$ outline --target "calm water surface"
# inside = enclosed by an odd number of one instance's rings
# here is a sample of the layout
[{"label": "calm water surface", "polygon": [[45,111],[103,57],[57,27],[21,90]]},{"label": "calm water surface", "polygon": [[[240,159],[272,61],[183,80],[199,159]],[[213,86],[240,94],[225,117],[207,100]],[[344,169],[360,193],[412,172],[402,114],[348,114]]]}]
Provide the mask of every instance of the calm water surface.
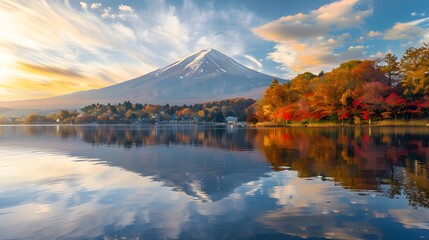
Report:
[{"label": "calm water surface", "polygon": [[112,126],[0,126],[0,239],[302,239],[429,239],[429,128],[355,128],[333,129],[299,128],[289,129],[208,129],[189,126],[148,127]]}]

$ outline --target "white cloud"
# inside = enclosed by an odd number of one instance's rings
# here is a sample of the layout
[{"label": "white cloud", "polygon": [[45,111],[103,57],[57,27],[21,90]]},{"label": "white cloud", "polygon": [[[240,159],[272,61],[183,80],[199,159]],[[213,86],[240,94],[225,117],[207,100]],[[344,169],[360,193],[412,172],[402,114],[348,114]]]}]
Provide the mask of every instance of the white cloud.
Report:
[{"label": "white cloud", "polygon": [[[97,164],[98,159],[90,159],[71,157],[65,153],[55,152],[45,149],[11,149],[3,147],[0,151],[2,172],[0,176],[0,193],[4,194],[8,189],[26,193],[30,190],[25,186],[31,186],[32,194],[23,195],[24,203],[13,206],[13,210],[1,215],[2,229],[10,229],[7,233],[2,231],[2,238],[32,239],[36,235],[42,239],[65,238],[78,239],[84,237],[93,238],[103,234],[106,226],[113,225],[119,227],[133,224],[136,219],[141,219],[154,230],[158,227],[151,216],[158,216],[164,220],[162,227],[164,231],[159,233],[159,238],[178,238],[180,232],[189,215],[189,197],[174,191],[148,177],[144,177],[134,173],[123,170],[117,167],[110,167],[104,164]],[[120,196],[125,201],[118,201],[113,208],[107,209],[108,203],[102,203],[103,199],[114,196]],[[62,225],[58,225],[55,221],[45,221],[47,215],[55,219],[63,216],[66,211],[67,215]],[[79,197],[90,191],[97,194],[91,194],[84,200]],[[59,180],[55,185],[49,181],[67,179],[72,185]],[[37,162],[29,167],[29,157]],[[150,209],[140,209],[146,205],[155,206]],[[12,227],[17,225],[21,225],[25,230]],[[46,196],[59,196],[55,198],[46,199]],[[166,204],[170,201],[175,201],[174,205]],[[4,221],[7,217],[11,221]],[[85,222],[92,222],[88,226]]]},{"label": "white cloud", "polygon": [[130,12],[134,12],[134,9],[128,5],[124,5],[122,4],[120,5],[119,5],[118,9],[121,11]]},{"label": "white cloud", "polygon": [[385,55],[380,51],[379,51],[375,54],[370,55],[370,58],[373,59],[379,59],[383,57]]},{"label": "white cloud", "polygon": [[423,18],[421,19],[420,19],[408,22],[399,22],[395,23],[393,27],[387,30],[383,35],[384,39],[389,40],[399,40],[404,39],[408,40],[418,38],[416,39],[420,39],[424,37],[427,32],[429,28],[428,29],[429,18]]},{"label": "white cloud", "polygon": [[[104,6],[102,13],[86,4],[83,12],[81,3],[74,7],[65,2],[53,1],[47,3],[20,1],[0,1],[0,21],[11,23],[0,25],[0,70],[1,77],[0,92],[14,93],[0,96],[0,100],[13,100],[63,94],[73,91],[102,87],[130,79],[167,65],[191,53],[203,49],[214,48],[233,57],[245,54],[247,43],[256,39],[250,30],[255,23],[256,16],[245,10],[230,9],[226,10],[216,10],[209,6],[199,7],[186,0],[183,6],[173,7],[164,2],[152,2],[140,11],[124,11],[114,6]],[[37,76],[29,72],[23,72],[19,63],[29,63],[37,65],[35,69],[54,69],[67,70],[72,69],[82,77],[78,80],[72,81],[53,77]],[[26,86],[21,88],[16,84],[17,79],[25,80]],[[237,20],[232,27],[229,23],[232,17]]]},{"label": "white cloud", "polygon": [[[308,44],[294,45],[283,43],[278,43],[275,47],[275,51],[268,54],[269,59],[282,64],[281,70],[288,72],[292,72],[287,77],[292,77],[297,73],[308,71],[310,72],[317,73],[323,70],[330,70],[345,61],[352,59],[360,59],[365,58],[365,46],[352,46],[343,51],[336,53],[333,51],[336,45],[328,43],[330,41],[319,41]],[[336,42],[343,45],[344,39],[338,39]]]},{"label": "white cloud", "polygon": [[243,55],[236,56],[235,59],[245,66],[249,68],[257,71],[261,71],[263,70],[263,66],[261,62],[259,60],[252,56],[247,54],[243,54]]},{"label": "white cloud", "polygon": [[130,28],[120,23],[113,23],[112,26],[120,35],[128,39],[133,42],[136,41],[136,37],[133,30]]},{"label": "white cloud", "polygon": [[401,223],[404,228],[411,229],[422,229],[429,230],[429,225],[427,221],[427,216],[425,212],[418,209],[393,209],[389,210],[389,215],[399,223]]},{"label": "white cloud", "polygon": [[138,15],[134,13],[134,10],[128,6],[124,5],[121,5],[118,7],[119,11],[120,12],[114,12],[111,7],[104,8],[102,12],[101,17],[105,19],[109,18],[115,20],[124,20],[127,18],[138,18]]},{"label": "white cloud", "polygon": [[418,16],[424,17],[425,15],[426,17],[426,12],[425,11],[420,13],[414,12],[413,13],[412,11],[411,16],[415,16],[413,17]]},{"label": "white cloud", "polygon": [[[281,64],[281,70],[286,71],[289,77],[299,72],[305,71],[318,72],[322,70],[330,70],[341,62],[351,59],[365,58],[365,51],[364,47],[351,47],[347,48],[345,40],[352,36],[345,31],[351,28],[359,28],[363,23],[365,18],[373,14],[372,6],[366,0],[341,0],[323,6],[306,14],[302,13],[294,15],[285,16],[261,26],[253,29],[254,33],[262,38],[270,41],[277,42],[274,48],[274,52],[268,53],[268,59]],[[364,37],[360,37],[356,40],[362,42]]]},{"label": "white cloud", "polygon": [[[378,236],[383,236],[381,231],[375,227],[370,225],[367,220],[359,221],[343,221],[339,227],[336,218],[342,214],[351,215],[351,209],[360,209],[356,211],[363,211],[368,212],[368,207],[372,203],[353,194],[346,196],[351,198],[350,201],[341,201],[343,192],[338,190],[339,186],[332,187],[318,180],[311,181],[311,184],[303,178],[292,178],[284,177],[278,185],[266,190],[271,197],[275,200],[278,206],[278,210],[268,212],[257,218],[257,221],[278,232],[286,235],[304,239],[321,237],[329,239],[365,239],[365,235]],[[309,224],[308,217],[312,219],[312,228],[317,230],[309,230]],[[363,231],[352,231],[357,228],[366,229]],[[279,173],[285,175],[289,172],[288,171]],[[310,213],[305,209],[312,209]],[[354,204],[351,202],[359,202],[359,204]]]},{"label": "white cloud", "polygon": [[383,34],[381,32],[377,31],[371,31],[367,33],[368,37],[375,37],[380,36]]},{"label": "white cloud", "polygon": [[97,9],[101,7],[103,5],[100,3],[92,3],[90,8],[93,9]]},{"label": "white cloud", "polygon": [[256,65],[260,68],[262,68],[262,64],[255,58],[252,56],[245,54],[246,55],[242,55],[245,57]]},{"label": "white cloud", "polygon": [[300,13],[295,15],[284,16],[277,20],[268,23],[254,29],[254,32],[261,37],[267,40],[279,42],[292,40],[312,38],[324,35],[333,30],[345,29],[362,24],[364,18],[372,15],[372,8],[369,7],[363,10],[356,10],[356,6],[362,2],[358,0],[343,0],[325,5],[316,10],[314,10],[307,14]]},{"label": "white cloud", "polygon": [[257,28],[254,30],[256,34],[267,40],[274,41],[278,41],[283,42],[298,39],[314,38],[323,35],[329,31],[329,26],[325,25],[312,25],[297,21],[293,22],[286,22],[281,20],[279,21],[274,21]]},{"label": "white cloud", "polygon": [[85,2],[80,2],[80,5],[82,9],[87,9],[88,8],[88,4]]}]

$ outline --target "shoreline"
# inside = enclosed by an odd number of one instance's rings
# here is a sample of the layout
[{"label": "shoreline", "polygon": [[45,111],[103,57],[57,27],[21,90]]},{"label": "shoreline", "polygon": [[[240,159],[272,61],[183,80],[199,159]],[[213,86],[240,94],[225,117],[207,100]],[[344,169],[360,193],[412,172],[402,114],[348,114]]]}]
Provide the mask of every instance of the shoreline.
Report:
[{"label": "shoreline", "polygon": [[372,122],[370,125],[368,122],[363,124],[346,124],[326,122],[324,123],[310,123],[306,124],[296,123],[286,124],[265,122],[253,124],[248,124],[249,127],[256,128],[345,128],[368,127],[429,127],[429,120],[413,120],[409,121],[401,120],[381,120],[383,121]]},{"label": "shoreline", "polygon": [[18,123],[14,124],[0,124],[0,128],[2,126],[106,126],[110,125],[125,126],[142,126],[146,127],[177,126],[191,126],[214,127],[226,127],[249,128],[257,129],[272,128],[341,128],[382,127],[414,127],[416,128],[429,127],[429,120],[413,120],[409,121],[401,120],[381,120],[383,121],[372,122],[370,125],[368,122],[361,124],[346,124],[326,122],[302,124],[303,123],[289,123],[291,124],[277,123],[265,122],[253,124],[238,124],[230,125],[226,123],[164,123],[158,124],[136,123],[94,123],[72,124],[43,123],[27,124],[22,124]]}]

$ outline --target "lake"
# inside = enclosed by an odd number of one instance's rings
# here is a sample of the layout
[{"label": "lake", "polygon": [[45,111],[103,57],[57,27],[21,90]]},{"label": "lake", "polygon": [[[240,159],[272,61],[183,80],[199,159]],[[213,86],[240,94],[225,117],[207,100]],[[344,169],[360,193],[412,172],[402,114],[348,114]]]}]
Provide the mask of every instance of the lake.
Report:
[{"label": "lake", "polygon": [[429,239],[429,128],[299,128],[265,129],[207,128],[190,125],[176,125],[155,127],[132,125],[95,125],[91,126],[0,126],[0,239],[302,239]]}]

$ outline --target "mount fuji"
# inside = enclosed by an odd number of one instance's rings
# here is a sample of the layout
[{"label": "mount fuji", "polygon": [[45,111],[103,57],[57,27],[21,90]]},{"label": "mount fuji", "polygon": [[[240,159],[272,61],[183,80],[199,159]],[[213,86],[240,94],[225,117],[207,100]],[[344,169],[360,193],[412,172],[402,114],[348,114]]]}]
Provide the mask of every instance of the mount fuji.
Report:
[{"label": "mount fuji", "polygon": [[191,104],[240,97],[257,99],[261,97],[263,92],[271,83],[274,77],[250,69],[240,64],[231,58],[214,49],[200,51],[191,55],[182,60],[139,77],[114,85],[103,88],[85,91],[44,99],[26,100],[10,102],[1,102],[0,106],[17,109],[39,109],[80,108],[86,105],[94,103],[117,103],[125,101],[158,104]]}]

